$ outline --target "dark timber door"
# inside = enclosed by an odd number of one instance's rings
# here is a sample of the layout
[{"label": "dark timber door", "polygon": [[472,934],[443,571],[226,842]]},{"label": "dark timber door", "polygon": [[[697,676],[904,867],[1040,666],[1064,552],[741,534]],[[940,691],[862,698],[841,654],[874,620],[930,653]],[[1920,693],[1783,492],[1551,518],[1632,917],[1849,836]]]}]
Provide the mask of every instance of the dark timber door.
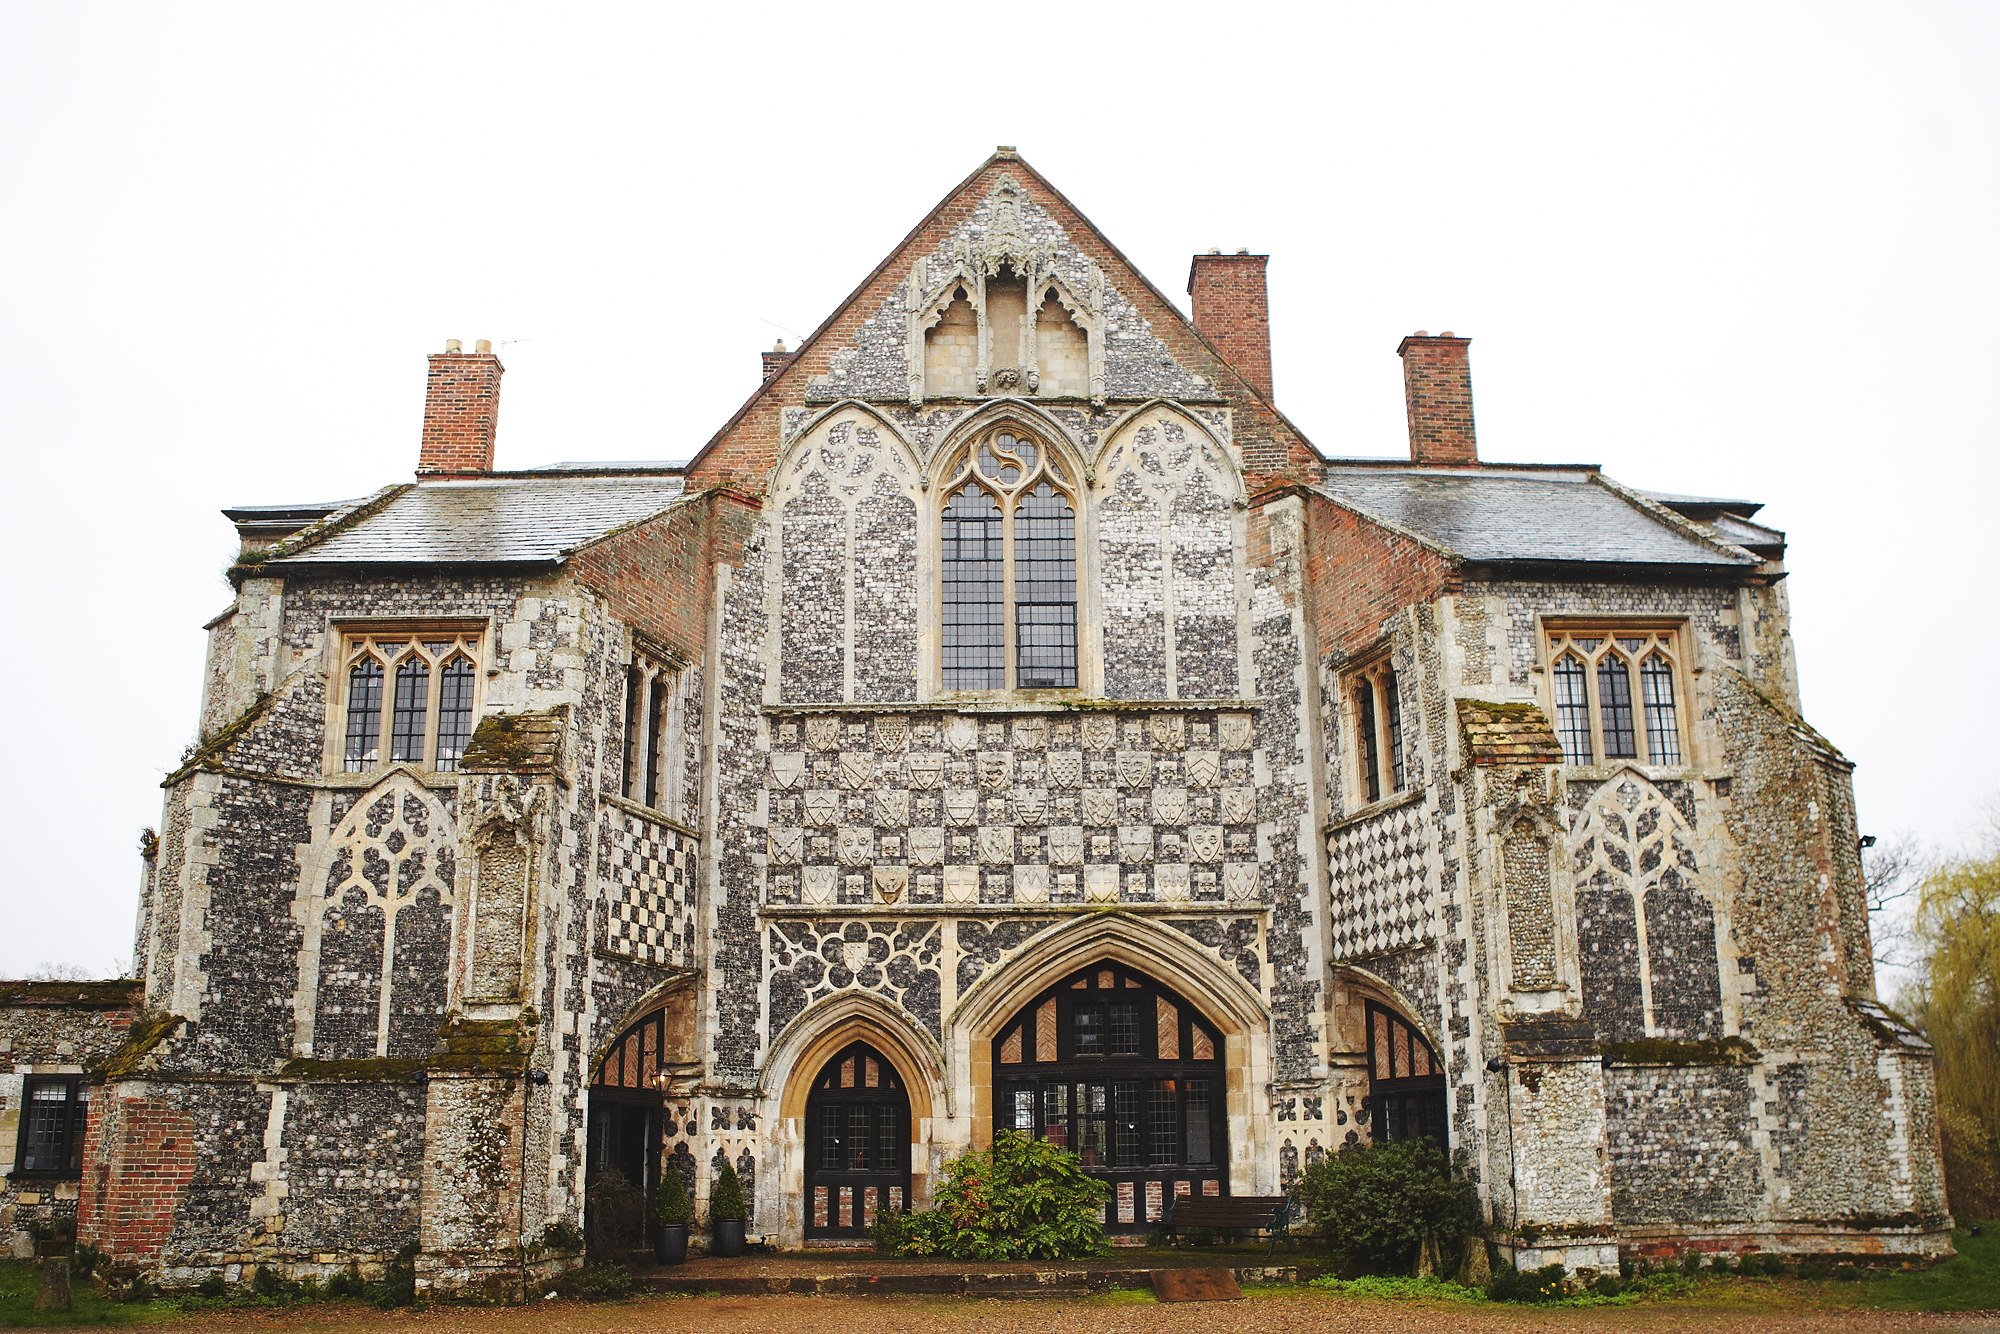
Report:
[{"label": "dark timber door", "polygon": [[1157,1225],[1177,1194],[1227,1195],[1225,1083],[1221,1037],[1185,1000],[1143,975],[1111,963],[1100,963],[1070,976],[1031,1002],[1004,1027],[994,1044],[995,1128],[1033,1135],[1075,1149],[1089,1173],[1110,1183],[1115,1194],[1105,1210],[1108,1233],[1142,1233]]},{"label": "dark timber door", "polygon": [[1430,1138],[1449,1151],[1445,1072],[1436,1054],[1413,1027],[1394,1012],[1372,1002],[1367,1005],[1373,1134],[1377,1140]]},{"label": "dark timber door", "polygon": [[910,1128],[908,1095],[892,1064],[873,1047],[859,1041],[841,1050],[823,1067],[808,1098],[806,1113],[807,1239],[859,1239],[866,1236],[878,1210],[907,1208],[910,1188]]}]

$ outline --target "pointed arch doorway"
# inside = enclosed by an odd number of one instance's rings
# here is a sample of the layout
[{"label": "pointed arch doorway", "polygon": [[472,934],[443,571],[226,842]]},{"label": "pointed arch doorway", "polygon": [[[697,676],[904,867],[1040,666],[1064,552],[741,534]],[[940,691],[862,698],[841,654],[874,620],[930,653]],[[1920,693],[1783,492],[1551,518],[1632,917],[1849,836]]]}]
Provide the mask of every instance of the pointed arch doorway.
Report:
[{"label": "pointed arch doorway", "polygon": [[1107,959],[1068,975],[1018,1009],[993,1040],[994,1126],[1062,1144],[1079,1154],[1086,1171],[1111,1185],[1114,1195],[1106,1207],[1105,1230],[1115,1234],[1142,1234],[1158,1224],[1177,1195],[1228,1195],[1228,1125],[1223,1035],[1188,1000],[1139,971]]},{"label": "pointed arch doorway", "polygon": [[873,1045],[859,1040],[837,1051],[821,1068],[808,1095],[805,1114],[806,1239],[810,1240],[857,1240],[865,1238],[878,1210],[907,1208],[911,1199],[911,1136],[909,1095],[897,1068]]}]

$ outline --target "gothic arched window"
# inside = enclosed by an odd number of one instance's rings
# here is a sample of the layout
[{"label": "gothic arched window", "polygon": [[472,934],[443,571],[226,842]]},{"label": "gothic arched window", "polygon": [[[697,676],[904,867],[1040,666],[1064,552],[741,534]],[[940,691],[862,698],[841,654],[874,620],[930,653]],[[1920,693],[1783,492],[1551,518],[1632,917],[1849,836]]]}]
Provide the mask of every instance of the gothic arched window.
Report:
[{"label": "gothic arched window", "polygon": [[1076,508],[1071,480],[1050,449],[1011,428],[1001,428],[973,443],[946,475],[940,574],[943,688],[949,690],[1049,689],[1074,687],[1078,684],[1077,623]]},{"label": "gothic arched window", "polygon": [[339,758],[341,768],[350,773],[375,771],[383,762],[405,763],[443,772],[455,771],[471,737],[475,721],[482,628],[351,633],[344,640],[345,677],[344,730]]},{"label": "gothic arched window", "polygon": [[1611,625],[1550,630],[1550,670],[1557,733],[1569,765],[1585,765],[1623,759],[1658,765],[1676,765],[1685,763],[1680,731],[1676,679],[1679,654],[1675,629],[1633,627]]}]

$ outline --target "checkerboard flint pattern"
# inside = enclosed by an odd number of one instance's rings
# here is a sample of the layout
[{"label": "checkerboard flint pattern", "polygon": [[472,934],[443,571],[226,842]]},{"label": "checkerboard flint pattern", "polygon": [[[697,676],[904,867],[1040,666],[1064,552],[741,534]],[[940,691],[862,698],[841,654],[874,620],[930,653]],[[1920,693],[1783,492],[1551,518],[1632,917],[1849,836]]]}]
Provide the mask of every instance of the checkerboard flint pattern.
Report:
[{"label": "checkerboard flint pattern", "polygon": [[606,810],[601,869],[610,902],[605,947],[649,964],[691,966],[697,842],[674,828],[621,809]]},{"label": "checkerboard flint pattern", "polygon": [[1426,938],[1430,933],[1423,867],[1425,836],[1422,805],[1410,805],[1335,831],[1328,840],[1332,911],[1332,954],[1339,959],[1399,948]]}]

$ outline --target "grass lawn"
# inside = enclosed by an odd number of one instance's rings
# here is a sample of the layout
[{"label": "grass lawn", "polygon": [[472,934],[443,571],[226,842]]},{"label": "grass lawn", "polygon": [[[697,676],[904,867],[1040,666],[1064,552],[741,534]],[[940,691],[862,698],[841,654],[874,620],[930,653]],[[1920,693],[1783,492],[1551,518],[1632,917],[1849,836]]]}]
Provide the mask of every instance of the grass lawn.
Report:
[{"label": "grass lawn", "polygon": [[90,1283],[79,1281],[73,1284],[73,1306],[69,1312],[36,1311],[33,1304],[40,1285],[41,1264],[0,1259],[0,1327],[134,1324],[160,1321],[178,1314],[172,1307],[156,1303],[126,1304],[110,1301]]}]

